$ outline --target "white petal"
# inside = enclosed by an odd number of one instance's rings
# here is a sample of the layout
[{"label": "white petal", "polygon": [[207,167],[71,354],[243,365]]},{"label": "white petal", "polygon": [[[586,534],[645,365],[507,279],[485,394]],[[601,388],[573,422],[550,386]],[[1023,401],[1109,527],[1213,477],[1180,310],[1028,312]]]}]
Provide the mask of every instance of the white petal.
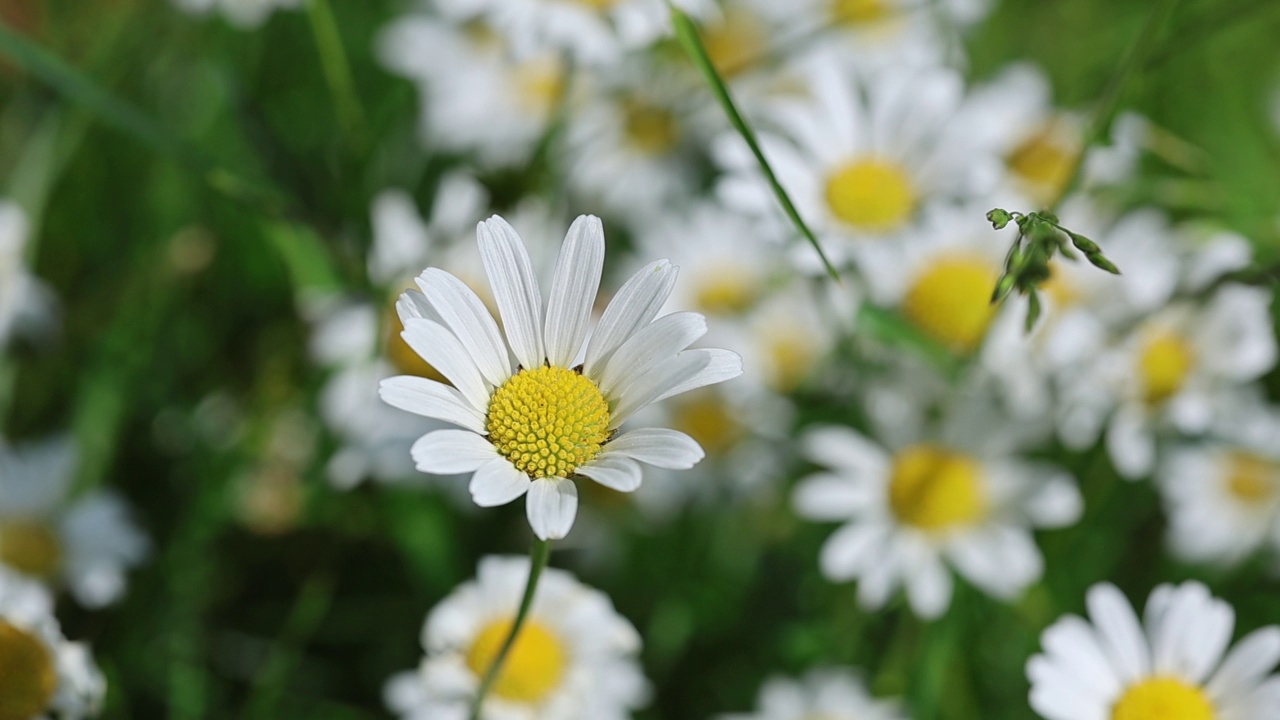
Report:
[{"label": "white petal", "polygon": [[1073,478],[1064,472],[1049,478],[1027,498],[1025,508],[1029,518],[1036,528],[1058,528],[1070,526],[1079,520],[1083,511],[1083,499]]},{"label": "white petal", "polygon": [[856,522],[843,525],[825,541],[821,548],[819,556],[819,565],[824,576],[835,581],[847,580],[859,576],[869,567],[875,565],[872,561],[882,555],[888,532],[885,526]]},{"label": "white petal", "polygon": [[427,319],[410,319],[405,324],[405,329],[401,335],[410,348],[451,382],[474,408],[488,408],[489,392],[479,371],[470,355],[459,340],[444,326]]},{"label": "white petal", "polygon": [[529,489],[526,501],[527,515],[531,526],[537,536],[544,540],[565,538],[572,526],[576,515],[578,503],[578,494],[573,481],[565,478],[546,478],[533,481]]},{"label": "white petal", "polygon": [[522,366],[530,369],[543,366],[545,358],[541,320],[542,308],[540,291],[527,250],[515,230],[501,217],[495,216],[477,226],[477,236],[481,256],[511,349]]},{"label": "white petal", "polygon": [[692,350],[684,352],[652,369],[634,381],[631,386],[622,390],[611,413],[610,429],[618,427],[637,411],[655,401],[671,388],[685,382],[694,377],[705,368],[709,358],[697,351]]},{"label": "white petal", "polygon": [[547,359],[553,365],[567,368],[573,365],[585,339],[602,272],[605,252],[604,234],[600,220],[593,216],[579,216],[571,226],[561,249],[549,296],[545,332],[545,344]]},{"label": "white petal", "polygon": [[632,492],[640,486],[642,478],[641,468],[633,459],[619,455],[603,455],[579,467],[576,472],[581,475],[588,477],[602,485],[621,492]]},{"label": "white petal", "polygon": [[1090,618],[1098,629],[1100,644],[1107,653],[1122,682],[1127,684],[1149,674],[1151,665],[1150,652],[1135,613],[1125,597],[1114,585],[1103,583],[1091,588],[1086,597]]},{"label": "white petal", "polygon": [[698,372],[686,380],[675,385],[655,400],[660,401],[699,388],[727,381],[740,376],[743,371],[741,358],[737,353],[722,349],[695,349],[686,351],[682,355],[696,353],[706,356],[706,365]]},{"label": "white petal", "polygon": [[890,458],[882,446],[846,426],[820,426],[805,433],[802,444],[806,457],[816,463],[834,470],[842,470],[856,476],[882,477],[888,474]]},{"label": "white petal", "polygon": [[1211,698],[1221,702],[1247,692],[1265,678],[1280,660],[1280,627],[1271,626],[1262,628],[1244,637],[1229,654],[1213,677],[1206,685],[1206,689]]},{"label": "white petal", "polygon": [[660,318],[640,329],[618,348],[600,374],[598,385],[607,398],[615,390],[623,390],[646,372],[685,349],[706,332],[706,320],[701,314],[690,312],[678,312]]},{"label": "white petal", "polygon": [[675,430],[659,428],[639,428],[622,434],[605,445],[605,455],[621,455],[656,467],[668,469],[688,469],[697,464],[706,454],[696,441],[686,434]]},{"label": "white petal", "polygon": [[1081,694],[1088,694],[1099,702],[1117,695],[1121,687],[1102,648],[1098,644],[1097,637],[1092,627],[1079,616],[1067,616],[1056,622],[1043,633],[1042,642],[1044,649],[1083,686]]},{"label": "white petal", "polygon": [[469,490],[475,503],[482,507],[493,507],[507,504],[520,497],[529,490],[531,483],[530,478],[524,473],[519,471],[507,458],[499,456],[491,459],[478,468],[470,481]]},{"label": "white petal", "polygon": [[383,401],[392,406],[409,412],[455,424],[480,434],[487,434],[485,426],[485,413],[471,405],[457,389],[429,379],[415,376],[398,376],[382,380],[379,386],[379,394]]},{"label": "white petal", "polygon": [[658,314],[670,295],[676,280],[677,268],[666,260],[659,260],[647,265],[630,278],[617,292],[605,310],[588,346],[583,373],[593,380],[598,381],[599,372],[612,355],[637,329],[650,323]]},{"label": "white petal", "polygon": [[479,297],[463,282],[448,272],[435,268],[427,268],[416,281],[424,296],[446,325],[465,347],[483,376],[494,386],[501,386],[511,375],[508,352],[496,323]]},{"label": "white petal", "polygon": [[410,450],[419,471],[437,474],[453,474],[473,472],[490,460],[498,456],[497,451],[487,439],[470,431],[447,429],[428,433],[415,442]]},{"label": "white petal", "polygon": [[861,483],[839,475],[820,473],[803,478],[793,491],[792,502],[797,514],[809,520],[847,520],[854,517],[861,511],[868,506],[873,494],[867,483]]},{"label": "white petal", "polygon": [[1149,473],[1155,460],[1155,440],[1143,417],[1141,409],[1131,406],[1122,406],[1114,415],[1106,433],[1105,442],[1111,458],[1118,472],[1127,479],[1136,479]]},{"label": "white petal", "polygon": [[911,607],[918,616],[924,619],[933,619],[941,616],[949,606],[953,589],[953,580],[948,570],[936,555],[928,555],[917,559],[915,566],[910,569],[905,579],[906,590]]}]

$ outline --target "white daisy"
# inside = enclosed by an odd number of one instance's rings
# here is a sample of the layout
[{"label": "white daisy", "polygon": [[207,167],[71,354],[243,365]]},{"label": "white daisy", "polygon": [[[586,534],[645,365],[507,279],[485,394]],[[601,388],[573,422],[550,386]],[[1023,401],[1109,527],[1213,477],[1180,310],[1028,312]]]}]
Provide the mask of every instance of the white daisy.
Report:
[{"label": "white daisy", "polygon": [[173,0],[180,9],[193,14],[205,14],[219,9],[230,23],[242,29],[252,29],[260,26],[277,10],[296,8],[302,6],[302,0]]},{"label": "white daisy", "polygon": [[0,565],[28,576],[65,585],[79,602],[86,607],[102,607],[117,601],[125,594],[127,570],[140,564],[149,553],[149,541],[132,521],[126,501],[110,490],[96,490],[72,498],[75,455],[70,439],[56,439],[29,446],[13,448],[0,441]]},{"label": "white daisy", "polygon": [[1191,561],[1235,564],[1265,545],[1280,547],[1280,410],[1265,405],[1256,398],[1240,399],[1222,414],[1208,438],[1202,442],[1181,444],[1169,452],[1160,463],[1157,476],[1168,509],[1170,546],[1178,556]]},{"label": "white daisy", "polygon": [[824,668],[811,671],[801,680],[771,678],[761,689],[756,713],[724,715],[720,720],[905,720],[906,716],[897,701],[873,699],[857,672],[843,668]]},{"label": "white daisy", "polygon": [[423,436],[411,449],[419,471],[442,473],[474,473],[469,487],[478,505],[493,506],[508,503],[528,493],[527,512],[535,534],[544,539],[565,537],[578,510],[575,477],[581,476],[628,493],[641,483],[639,462],[667,468],[692,468],[704,452],[684,433],[660,429],[640,429],[618,434],[618,428],[637,411],[653,402],[740,375],[742,362],[733,352],[710,349],[685,350],[705,332],[705,319],[694,313],[675,313],[656,318],[674,283],[676,268],[660,260],[639,271],[614,295],[587,345],[586,338],[604,261],[604,236],[599,219],[580,216],[569,229],[556,267],[544,322],[541,293],[525,246],[510,224],[496,216],[477,227],[479,247],[505,331],[505,342],[496,322],[473,291],[444,270],[429,268],[417,279],[421,292],[405,292],[398,306],[409,346],[453,384],[447,385],[423,378],[397,377],[382,382],[381,395],[392,406],[459,425],[459,429],[437,431]]},{"label": "white daisy", "polygon": [[24,254],[30,234],[30,227],[25,213],[16,203],[0,199],[0,349],[4,348],[15,331],[26,329],[37,329],[48,322],[53,308],[53,298],[49,289],[30,272]]},{"label": "white daisy", "polygon": [[1055,467],[1018,458],[1013,452],[1025,428],[1000,426],[989,409],[973,402],[955,408],[939,433],[929,433],[919,423],[920,403],[884,396],[868,405],[873,417],[879,416],[881,442],[843,426],[825,426],[808,431],[803,438],[804,454],[827,470],[802,479],[792,498],[797,512],[807,519],[845,523],[824,543],[819,560],[824,575],[834,581],[857,579],[859,603],[870,610],[882,607],[902,584],[912,608],[921,617],[932,618],[945,613],[951,599],[952,581],[948,565],[978,587],[998,598],[1012,599],[1041,576],[1043,561],[1030,529],[1061,527],[1077,521],[1083,504],[1071,475]]},{"label": "white daisy", "polygon": [[[584,586],[564,570],[543,570],[531,609],[483,706],[483,720],[624,720],[647,700],[648,689],[637,658],[642,639],[631,624],[616,612],[606,595]],[[384,693],[387,705],[406,720],[466,720],[470,702],[511,628],[529,572],[528,559],[490,556],[481,560],[476,580],[462,585],[430,611],[421,638],[426,655],[417,671],[392,677]]]},{"label": "white daisy", "polygon": [[[806,64],[809,94],[804,98],[776,102],[763,113],[783,133],[760,132],[761,146],[785,190],[837,261],[858,256],[877,240],[899,237],[918,222],[922,209],[936,201],[980,197],[993,188],[1003,172],[999,159],[949,126],[964,102],[964,82],[957,71],[937,66],[895,65],[863,73],[852,73],[823,53]],[[712,148],[719,164],[727,173],[716,188],[721,198],[734,209],[778,222],[777,204],[752,155],[740,137],[727,134]]]},{"label": "white daisy", "polygon": [[1280,714],[1280,677],[1270,674],[1280,659],[1280,627],[1268,626],[1247,635],[1228,653],[1235,617],[1230,604],[1212,597],[1206,587],[1193,581],[1177,586],[1161,585],[1151,595],[1141,622],[1122,593],[1110,584],[1095,585],[1087,595],[1089,619],[1069,615],[1051,626],[1042,635],[1043,654],[1032,657],[1027,664],[1032,709],[1048,720],[1149,720],[1272,720]]},{"label": "white daisy", "polygon": [[76,720],[94,716],[99,712],[106,689],[106,681],[93,662],[85,645],[68,641],[63,635],[53,611],[53,599],[43,586],[0,569],[0,666],[5,670],[0,675],[0,717],[17,719],[57,717],[63,720]]}]

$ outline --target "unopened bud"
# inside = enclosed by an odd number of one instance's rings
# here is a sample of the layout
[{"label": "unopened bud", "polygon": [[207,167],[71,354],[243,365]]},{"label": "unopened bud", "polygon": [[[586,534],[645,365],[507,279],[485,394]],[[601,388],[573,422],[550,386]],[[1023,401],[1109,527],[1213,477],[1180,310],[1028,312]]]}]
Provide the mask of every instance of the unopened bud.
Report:
[{"label": "unopened bud", "polygon": [[999,230],[1004,229],[1012,219],[1011,215],[1008,211],[998,208],[988,211],[986,217],[992,224],[994,229]]}]

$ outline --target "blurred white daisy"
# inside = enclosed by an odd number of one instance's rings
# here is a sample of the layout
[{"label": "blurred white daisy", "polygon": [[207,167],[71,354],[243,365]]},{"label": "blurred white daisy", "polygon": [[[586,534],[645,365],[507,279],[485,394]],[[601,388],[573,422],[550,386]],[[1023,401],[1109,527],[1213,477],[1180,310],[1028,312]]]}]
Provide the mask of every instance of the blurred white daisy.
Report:
[{"label": "blurred white daisy", "polygon": [[220,11],[230,23],[243,29],[252,29],[261,26],[275,10],[291,9],[301,7],[304,0],[173,0],[180,9],[193,14],[206,14],[216,10]]},{"label": "blurred white daisy", "polygon": [[906,716],[897,700],[882,700],[872,697],[858,673],[844,668],[823,668],[813,670],[800,680],[773,678],[767,681],[761,689],[755,713],[722,715],[720,720],[905,720]]},{"label": "blurred white daisy", "polygon": [[18,719],[55,717],[65,720],[77,720],[98,715],[106,690],[106,681],[94,663],[85,644],[67,641],[54,614],[53,599],[43,586],[0,569],[0,669],[0,717]]},{"label": "blurred white daisy", "polygon": [[[530,612],[483,706],[482,720],[625,720],[647,700],[648,687],[637,658],[642,640],[632,625],[615,611],[606,595],[581,584],[565,570],[549,569],[542,572]],[[460,586],[429,613],[421,638],[426,655],[417,671],[396,675],[387,684],[383,695],[389,708],[406,720],[467,720],[470,703],[511,628],[529,572],[528,559],[490,556],[481,560],[476,580]]]},{"label": "blurred white daisy", "polygon": [[13,448],[0,440],[0,565],[32,578],[66,586],[81,605],[93,608],[103,607],[120,599],[126,591],[126,571],[140,564],[149,554],[149,541],[131,520],[128,506],[120,496],[110,490],[96,490],[72,497],[75,455],[70,439],[61,438]]},{"label": "blurred white daisy", "polygon": [[53,297],[49,289],[31,273],[24,255],[30,232],[30,228],[25,212],[15,202],[0,199],[0,349],[4,348],[15,331],[38,329],[49,321],[53,308]]},{"label": "blurred white daisy", "polygon": [[379,37],[378,54],[386,68],[415,82],[419,86],[421,113],[421,136],[428,147],[458,152],[474,152],[485,165],[507,166],[524,162],[547,129],[567,87],[567,65],[561,55],[551,51],[513,58],[509,44],[480,20],[459,24],[420,14],[409,14],[393,22]]},{"label": "blurred white daisy", "polygon": [[675,313],[656,318],[675,280],[675,267],[666,261],[655,261],[632,277],[611,300],[588,344],[586,338],[603,266],[605,237],[598,218],[580,216],[569,229],[556,266],[544,319],[542,294],[524,243],[507,222],[496,216],[477,227],[479,246],[506,337],[476,294],[452,274],[430,267],[417,279],[420,290],[404,293],[398,305],[409,346],[453,384],[406,376],[382,381],[381,396],[393,406],[458,425],[460,429],[433,431],[414,444],[412,454],[420,471],[440,473],[473,473],[469,490],[479,506],[503,505],[528,493],[527,510],[531,526],[540,538],[562,538],[570,531],[577,509],[576,476],[585,477],[622,492],[633,491],[641,482],[640,462],[666,468],[691,468],[704,454],[695,441],[681,432],[648,428],[618,434],[619,427],[637,411],[659,400],[739,376],[742,362],[733,352],[710,349],[685,350],[707,330],[704,318],[696,313]]},{"label": "blurred white daisy", "polygon": [[1179,586],[1161,585],[1151,595],[1141,622],[1121,591],[1109,584],[1095,585],[1087,595],[1089,619],[1069,615],[1048,628],[1042,636],[1043,654],[1032,657],[1027,664],[1032,709],[1047,720],[1149,720],[1272,720],[1280,709],[1280,678],[1271,673],[1280,658],[1280,627],[1269,626],[1247,635],[1228,653],[1234,625],[1234,610],[1225,602],[1212,597],[1205,585],[1190,581]]},{"label": "blurred white daisy", "polygon": [[797,512],[806,519],[844,523],[823,545],[819,561],[823,574],[832,581],[858,580],[858,600],[867,609],[882,608],[899,586],[904,586],[913,612],[928,619],[942,615],[949,606],[953,584],[948,565],[989,594],[1009,601],[1041,576],[1044,561],[1032,537],[1032,528],[1062,527],[1077,521],[1083,504],[1071,475],[1054,466],[1022,459],[1015,454],[1025,428],[1004,425],[988,407],[967,400],[947,417],[939,431],[932,434],[920,421],[922,410],[916,401],[869,403],[871,413],[879,418],[881,442],[843,426],[821,426],[803,436],[803,453],[826,469],[801,480],[792,497]]},{"label": "blurred white daisy", "polygon": [[1266,405],[1256,397],[1240,398],[1222,414],[1208,438],[1201,442],[1179,444],[1161,460],[1156,477],[1168,508],[1170,544],[1175,554],[1190,561],[1235,564],[1265,545],[1280,547],[1280,410]]},{"label": "blurred white daisy", "polygon": [[[803,99],[779,100],[762,113],[782,134],[760,132],[761,148],[803,217],[811,224],[837,262],[851,257],[855,259],[877,240],[899,237],[917,223],[924,208],[937,201],[979,196],[992,189],[1002,173],[999,160],[949,126],[964,102],[964,82],[956,71],[942,67],[898,65],[861,73],[846,70],[824,53],[806,65],[809,94]],[[712,149],[725,174],[716,190],[731,208],[778,222],[776,202],[746,144],[736,135],[724,135]]]}]

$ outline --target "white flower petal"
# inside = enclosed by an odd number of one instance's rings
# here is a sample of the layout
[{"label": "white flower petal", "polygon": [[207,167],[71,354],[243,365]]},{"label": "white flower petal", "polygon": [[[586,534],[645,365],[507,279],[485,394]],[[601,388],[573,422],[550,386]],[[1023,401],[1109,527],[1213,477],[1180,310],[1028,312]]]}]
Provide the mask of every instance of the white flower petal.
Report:
[{"label": "white flower petal", "polygon": [[637,329],[648,324],[656,317],[672,292],[679,270],[667,260],[659,260],[647,265],[630,278],[617,292],[605,310],[588,345],[584,366],[584,374],[594,381],[598,381],[599,373],[612,355]]},{"label": "white flower petal", "polygon": [[843,581],[857,577],[874,565],[873,561],[883,555],[889,532],[886,526],[870,523],[854,522],[842,526],[823,543],[819,555],[819,566],[824,576],[834,581]]},{"label": "white flower petal", "polygon": [[462,343],[444,326],[433,321],[424,319],[410,319],[405,324],[405,329],[401,335],[410,348],[451,382],[474,408],[487,408],[489,400],[489,391],[479,370]]},{"label": "white flower petal", "polygon": [[707,356],[692,350],[681,353],[647,372],[618,394],[616,404],[611,411],[610,429],[618,427],[637,411],[655,401],[671,388],[686,382],[704,370],[708,361]]},{"label": "white flower petal", "polygon": [[598,384],[602,393],[608,398],[614,390],[624,390],[639,377],[662,362],[669,359],[685,349],[706,332],[706,320],[701,314],[690,312],[678,312],[660,318],[640,329],[618,348],[601,372]]},{"label": "white flower petal", "polygon": [[416,281],[425,298],[466,349],[483,376],[494,386],[501,386],[511,375],[508,352],[497,324],[481,300],[472,289],[452,274],[436,268],[427,268]]},{"label": "white flower petal", "polygon": [[469,486],[469,490],[475,503],[482,507],[492,507],[504,505],[511,502],[525,494],[531,486],[531,480],[526,474],[520,471],[505,457],[497,456],[480,466],[472,477]]},{"label": "white flower petal", "polygon": [[392,406],[415,414],[455,424],[479,434],[487,434],[485,423],[485,413],[471,405],[457,389],[430,379],[414,376],[397,376],[382,380],[379,386],[379,394],[383,401]]},{"label": "white flower petal", "polygon": [[686,434],[675,430],[660,428],[639,428],[622,434],[608,443],[605,447],[604,455],[621,455],[656,467],[668,469],[688,469],[697,464],[706,454],[696,441]]},{"label": "white flower petal", "polygon": [[486,438],[466,430],[445,429],[428,433],[415,442],[411,449],[411,454],[419,471],[437,474],[455,474],[472,472],[493,458],[499,457],[495,448]]},{"label": "white flower petal", "polygon": [[1043,633],[1042,642],[1045,652],[1063,666],[1082,685],[1088,688],[1088,694],[1100,703],[1107,698],[1114,697],[1120,692],[1121,687],[1103,651],[1091,626],[1078,616],[1067,616],[1056,622]]},{"label": "white flower petal", "polygon": [[1280,627],[1270,626],[1251,632],[1235,646],[1205,687],[1211,698],[1218,701],[1223,701],[1247,692],[1265,678],[1280,661]]},{"label": "white flower petal", "polygon": [[546,478],[533,481],[529,488],[526,503],[527,515],[531,526],[537,536],[544,540],[564,538],[572,527],[576,514],[578,503],[578,493],[573,481],[565,478]]},{"label": "white flower petal", "polygon": [[527,250],[515,230],[501,217],[495,216],[477,226],[477,237],[481,256],[511,349],[522,366],[529,369],[541,367],[545,360],[541,319],[542,303],[539,287]]},{"label": "white flower petal", "polygon": [[820,426],[805,433],[802,442],[806,457],[816,463],[834,470],[846,471],[849,475],[876,478],[889,474],[890,458],[882,446],[850,428],[843,426]]},{"label": "white flower petal", "polygon": [[741,357],[736,353],[728,350],[714,349],[697,349],[685,351],[682,355],[697,354],[705,356],[706,364],[702,369],[687,379],[677,384],[657,398],[656,402],[693,390],[733,379],[741,375],[743,370]]},{"label": "white flower petal", "polygon": [[953,589],[953,581],[950,573],[940,559],[933,553],[918,558],[913,567],[909,570],[905,578],[906,590],[911,607],[918,616],[924,619],[933,619],[941,616],[948,609]]},{"label": "white flower petal", "polygon": [[868,506],[875,495],[867,483],[859,482],[841,475],[821,473],[803,478],[792,493],[792,503],[797,514],[807,519],[820,521],[845,520],[855,517]]},{"label": "white flower petal", "polygon": [[1108,582],[1091,587],[1086,598],[1090,618],[1099,631],[1100,644],[1111,659],[1112,664],[1123,683],[1130,683],[1148,675],[1151,667],[1150,651],[1133,609],[1120,591]]},{"label": "white flower petal", "polygon": [[622,492],[632,492],[640,486],[642,478],[641,468],[638,463],[626,456],[616,455],[603,455],[584,465],[579,467],[576,472],[595,481],[604,486]]},{"label": "white flower petal", "polygon": [[604,235],[601,221],[593,216],[579,216],[571,226],[561,249],[549,297],[545,330],[545,346],[548,361],[554,366],[567,367],[572,366],[585,340],[602,273],[605,251]]}]

